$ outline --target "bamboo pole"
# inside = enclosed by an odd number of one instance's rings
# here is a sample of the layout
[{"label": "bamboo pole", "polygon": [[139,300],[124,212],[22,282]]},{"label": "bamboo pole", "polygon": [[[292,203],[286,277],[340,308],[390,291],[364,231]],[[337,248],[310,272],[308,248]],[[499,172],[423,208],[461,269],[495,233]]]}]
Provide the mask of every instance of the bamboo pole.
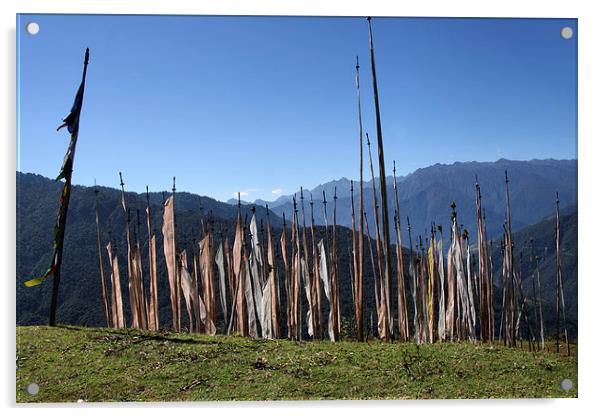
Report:
[{"label": "bamboo pole", "polygon": [[380,184],[382,219],[384,246],[384,254],[386,265],[384,276],[384,284],[386,315],[386,338],[390,339],[392,327],[391,314],[391,288],[392,262],[390,242],[390,232],[389,221],[387,192],[385,171],[384,150],[383,144],[379,102],[376,73],[372,32],[371,23],[371,18],[368,18],[370,42],[370,48],[373,86],[374,96],[378,151]]},{"label": "bamboo pole", "polygon": [[272,239],[271,230],[271,226],[269,218],[269,209],[267,203],[266,206],[267,241],[267,264],[271,296],[271,309],[272,317],[271,315],[272,333],[274,338],[280,338],[279,304],[279,288],[276,262],[275,259],[275,254]]},{"label": "bamboo pole", "polygon": [[535,305],[537,305],[537,323],[539,328],[541,345],[540,349],[543,350],[545,349],[545,344],[544,329],[542,309],[541,286],[540,281],[539,256],[535,255],[534,244],[534,240],[531,236],[530,240],[531,258],[530,257],[531,262],[535,264],[535,269],[532,281],[533,283],[533,294]]},{"label": "bamboo pole", "polygon": [[146,215],[147,225],[148,247],[150,278],[150,297],[151,301],[150,304],[153,315],[153,330],[159,330],[160,326],[158,307],[158,281],[156,261],[156,238],[152,226],[149,192],[147,185],[146,190],[146,198],[147,202]]},{"label": "bamboo pole", "polygon": [[[332,311],[333,326],[334,340],[337,341],[340,339],[340,334],[336,306],[335,304],[334,291],[332,286],[333,282],[333,276],[335,272],[335,261],[334,250],[329,245],[329,225],[327,211],[327,202],[324,189],[322,192],[323,196],[323,210],[325,229],[325,251],[328,258],[329,267],[328,278],[330,283],[331,295],[330,307]],[[336,247],[336,240],[333,235],[333,247]],[[336,206],[335,211],[336,213]]]},{"label": "bamboo pole", "polygon": [[[372,247],[372,240],[369,228],[369,224],[366,213],[364,210],[365,227],[369,252],[371,267],[372,271],[375,303],[375,307],[378,309],[381,302],[379,294],[380,292],[380,288],[379,283],[377,279],[376,269],[374,255]],[[373,330],[372,313],[371,314],[371,331],[370,335],[374,336]]]},{"label": "bamboo pole", "polygon": [[393,171],[394,181],[393,183],[395,195],[395,223],[397,243],[398,262],[397,263],[397,284],[398,306],[398,330],[402,341],[406,341],[409,336],[408,310],[406,297],[404,265],[403,256],[403,240],[401,231],[399,202],[396,172],[396,164],[393,160]]},{"label": "bamboo pole", "polygon": [[292,297],[290,276],[286,245],[286,224],[285,213],[282,214],[283,223],[281,236],[280,241],[280,245],[281,249],[284,268],[284,276],[287,312],[287,338],[290,339],[292,338],[292,332],[291,328],[292,322],[291,309]]},{"label": "bamboo pole", "polygon": [[487,315],[487,327],[488,341],[491,342],[495,339],[494,328],[495,328],[493,310],[493,267],[491,253],[493,250],[492,243],[487,241],[487,218],[484,210],[481,208],[483,212],[483,244],[485,255],[485,274],[484,278],[485,282],[485,306],[487,310],[486,317]]},{"label": "bamboo pole", "polygon": [[121,191],[122,208],[123,208],[126,219],[126,235],[128,263],[127,265],[129,286],[130,308],[131,314],[132,316],[131,327],[137,328],[141,328],[139,313],[137,293],[136,276],[134,268],[134,262],[132,250],[132,245],[130,231],[130,211],[126,204],[123,178],[121,172],[119,172]]},{"label": "bamboo pole", "polygon": [[339,302],[339,276],[338,265],[337,242],[336,237],[337,219],[337,189],[335,185],[333,200],[333,244],[332,248],[333,264],[333,269],[331,287],[331,296],[333,300],[333,305],[332,303],[334,314],[333,318],[334,322],[333,325],[335,328],[335,340],[339,340],[341,328],[340,303]]},{"label": "bamboo pole", "polygon": [[176,218],[175,209],[176,179],[174,175],[173,180],[172,190],[173,216],[173,226],[174,230],[172,240],[173,247],[174,253],[174,262],[175,280],[176,284],[175,286],[176,304],[177,326],[177,332],[179,332],[181,327],[181,300],[180,293],[181,281],[180,274],[178,271],[177,259],[177,255],[178,251],[176,243]]},{"label": "bamboo pole", "polygon": [[[489,328],[491,340],[492,342],[495,338],[495,320],[493,302],[493,265],[493,242],[489,240],[489,249],[487,254],[489,263],[489,274],[488,279],[489,289],[488,293],[489,315]],[[486,226],[485,229],[485,239],[487,242],[486,231]]]},{"label": "bamboo pole", "polygon": [[298,225],[298,213],[296,199],[294,195],[293,200],[294,213],[293,218],[292,249],[292,257],[294,262],[293,271],[293,277],[292,281],[293,285],[293,317],[295,337],[296,340],[302,340],[302,308],[299,299],[301,265],[301,254]]},{"label": "bamboo pole", "polygon": [[321,339],[323,335],[322,326],[321,288],[319,270],[319,263],[317,246],[315,232],[314,209],[313,195],[310,193],[310,216],[311,238],[313,265],[314,278],[313,287],[313,293],[315,312],[317,327],[316,331],[317,339]]},{"label": "bamboo pole", "polygon": [[303,231],[302,235],[303,243],[303,255],[305,263],[307,276],[307,284],[309,288],[310,296],[308,300],[308,307],[311,312],[311,320],[313,331],[313,340],[318,339],[317,328],[316,313],[316,309],[314,303],[312,279],[311,277],[312,273],[310,273],[309,252],[308,246],[306,221],[304,203],[304,196],[303,187],[301,187],[300,190],[301,207],[302,215],[302,227]]},{"label": "bamboo pole", "polygon": [[363,130],[361,112],[360,82],[359,69],[359,59],[356,55],[356,84],[358,103],[359,139],[359,157],[360,161],[359,190],[359,228],[358,241],[357,280],[355,285],[356,311],[356,335],[358,340],[362,340],[364,332],[363,323],[363,291],[364,269],[364,244],[363,225],[364,219],[363,184]]},{"label": "bamboo pole", "polygon": [[[515,291],[514,280],[513,278],[515,269],[514,262],[514,245],[511,224],[510,198],[509,195],[509,182],[507,172],[505,170],[505,178],[506,212],[508,242],[507,246],[509,263],[507,273],[508,271],[510,277],[509,280],[510,287],[509,291],[509,304],[510,328],[514,328],[516,326],[515,315]],[[515,333],[511,329],[510,334],[510,345],[515,348],[516,344]]]},{"label": "bamboo pole", "polygon": [[485,286],[486,264],[486,250],[484,246],[483,233],[483,226],[481,202],[480,186],[477,179],[475,183],[477,215],[477,235],[479,270],[479,326],[481,334],[481,338],[484,342],[489,340],[488,327],[487,323],[489,319],[487,315],[488,309],[485,304],[486,300]]},{"label": "bamboo pole", "polygon": [[415,341],[418,343],[419,339],[418,315],[417,292],[416,265],[415,260],[413,254],[412,237],[411,232],[411,226],[409,216],[406,217],[407,223],[407,227],[408,237],[410,252],[410,257],[409,261],[412,286],[412,295],[414,308],[413,321]]},{"label": "bamboo pole", "polygon": [[[57,245],[56,258],[53,270],[53,283],[49,316],[49,326],[56,326],[56,314],[58,303],[58,294],[60,282],[63,251],[64,237],[71,191],[71,185],[74,162],[76,146],[78,137],[79,127],[79,111],[77,117],[77,129],[72,133],[70,146],[72,150],[71,155],[71,161],[70,166],[63,166],[66,168],[65,175],[65,183],[63,187],[62,202],[59,209],[59,219],[57,235],[55,240]],[[79,109],[80,112],[83,104],[83,100],[87,70],[87,66],[89,62],[89,49],[86,47],[81,86],[82,91],[81,98],[82,102]]]},{"label": "bamboo pole", "polygon": [[[359,288],[358,263],[357,240],[356,232],[355,213],[353,181],[350,181],[351,207],[352,242],[352,246],[353,248],[350,254],[350,263],[352,266],[350,269],[351,273],[352,291],[356,325],[356,334],[358,338],[358,341],[361,341],[361,336],[359,330],[361,328],[359,312],[360,307],[358,304],[359,298],[357,291]],[[359,233],[363,232],[360,228]]]},{"label": "bamboo pole", "polygon": [[135,253],[137,266],[138,278],[137,278],[139,305],[140,310],[139,315],[141,317],[141,321],[143,329],[148,329],[148,322],[147,315],[148,307],[147,300],[144,289],[144,285],[142,263],[141,256],[140,233],[140,213],[138,207],[136,210],[137,215],[136,230],[136,251]]},{"label": "bamboo pole", "polygon": [[384,317],[385,321],[381,323],[382,317],[381,317],[383,305],[385,302],[385,292],[383,263],[382,244],[380,229],[380,222],[379,209],[375,184],[375,179],[371,151],[371,144],[368,133],[366,133],[367,142],[369,157],[369,163],[372,181],[374,218],[375,224],[375,234],[376,238],[378,267],[379,295],[379,299],[380,303],[377,306],[379,313],[377,314],[378,318],[379,337],[382,339],[388,339],[388,325],[386,311]]},{"label": "bamboo pole", "polygon": [[100,232],[99,218],[98,195],[99,192],[96,185],[96,180],[95,182],[94,190],[95,196],[95,213],[97,236],[97,241],[99,257],[99,265],[101,280],[102,296],[105,318],[108,328],[113,326],[107,298],[107,290],[106,286],[104,269],[102,252]]},{"label": "bamboo pole", "polygon": [[562,276],[560,253],[560,222],[559,199],[558,191],[556,194],[556,248],[557,292],[557,328],[556,345],[557,353],[559,353],[559,345],[560,332],[559,330],[560,323],[559,311],[562,306],[562,312],[564,331],[568,357],[570,354],[570,346],[568,338],[568,333],[566,323],[566,313],[564,296]]}]

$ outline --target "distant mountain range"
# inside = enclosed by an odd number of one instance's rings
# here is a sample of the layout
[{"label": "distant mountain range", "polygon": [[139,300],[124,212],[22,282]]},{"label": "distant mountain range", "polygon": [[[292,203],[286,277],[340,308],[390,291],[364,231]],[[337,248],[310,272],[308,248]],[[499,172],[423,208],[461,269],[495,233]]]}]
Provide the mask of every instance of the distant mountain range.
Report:
[{"label": "distant mountain range", "polygon": [[[406,217],[410,219],[412,229],[415,234],[427,234],[433,224],[446,224],[449,220],[451,211],[450,204],[456,202],[459,222],[474,236],[476,229],[475,182],[479,182],[481,189],[483,208],[486,214],[489,237],[501,236],[505,217],[505,172],[508,172],[512,221],[515,230],[531,224],[552,213],[555,208],[556,192],[559,192],[561,208],[577,204],[577,160],[547,160],[514,161],[502,159],[495,162],[458,162],[448,165],[438,164],[419,169],[408,175],[397,179],[402,225],[406,229]],[[306,204],[310,194],[321,201],[324,191],[329,205],[333,202],[334,189],[337,188],[337,223],[349,227],[351,222],[350,180],[343,178],[322,184],[306,192]],[[291,219],[293,210],[292,195],[278,197],[274,202],[256,201],[257,205],[263,206],[267,203],[272,211]],[[373,217],[373,196],[371,181],[364,183],[364,209],[371,222]],[[395,207],[395,195],[393,187],[393,176],[386,178],[391,231],[394,232],[393,218]],[[356,215],[359,211],[359,185],[354,181],[354,192]],[[377,198],[380,205],[380,185],[376,177]],[[321,212],[316,217],[317,224],[325,224]],[[332,224],[332,216],[327,220]],[[237,203],[236,199],[228,202]]]},{"label": "distant mountain range", "polygon": [[[16,262],[17,284],[17,322],[21,324],[46,323],[52,283],[48,282],[28,289],[22,285],[25,280],[42,275],[50,263],[52,252],[53,227],[56,219],[62,183],[37,175],[17,172],[17,219]],[[71,195],[64,248],[65,252],[57,317],[59,322],[87,325],[102,325],[104,319],[99,296],[100,283],[96,237],[94,187],[74,186]],[[175,197],[178,248],[190,250],[201,235],[201,217],[205,221],[214,218],[216,235],[233,235],[237,208],[211,198],[178,191]],[[126,216],[120,202],[120,190],[99,186],[99,207],[103,244],[111,239],[116,250],[121,258],[120,265],[124,299],[128,298],[126,264],[123,254],[128,252],[125,237]],[[148,265],[147,254],[146,195],[127,191],[126,198],[132,223],[133,235],[140,235],[144,268]],[[153,226],[157,235],[157,256],[160,279],[160,290],[167,294],[168,289],[161,231],[163,210],[163,198],[171,194],[149,193]],[[165,318],[171,313],[168,296],[160,297],[160,315]],[[253,207],[247,206],[241,208],[242,217],[250,220]],[[266,208],[256,210],[258,222],[266,222]],[[275,221],[274,228],[281,229],[282,220],[272,212],[271,216]],[[108,270],[108,259],[103,245],[103,254],[105,258],[105,270]],[[140,228],[136,227],[139,212]]]},{"label": "distant mountain range", "polygon": [[[553,213],[555,206],[555,191],[559,191],[563,209],[561,245],[566,298],[572,336],[577,334],[577,254],[576,161],[544,161],[514,162],[501,160],[493,163],[459,163],[452,165],[437,165],[417,171],[399,181],[401,211],[411,213],[413,239],[434,221],[443,224],[445,236],[449,236],[449,204],[453,199],[458,206],[458,216],[473,237],[472,225],[474,214],[474,177],[476,173],[481,184],[490,238],[495,239],[495,227],[501,228],[504,206],[504,170],[508,169],[512,207],[512,222],[515,233],[517,257],[522,249],[525,257],[523,274],[525,291],[530,296],[532,266],[527,260],[529,238],[534,237],[536,250],[542,260],[540,266],[548,330],[552,329],[555,304],[555,252],[553,219],[543,219]],[[42,274],[50,262],[53,227],[62,183],[37,175],[17,172],[17,200],[16,283],[18,324],[38,324],[47,322],[51,282],[33,288],[24,288],[23,281]],[[58,322],[83,325],[104,325],[101,300],[94,216],[94,188],[75,185],[70,205],[58,313]],[[213,218],[217,236],[226,235],[232,240],[237,207],[211,198],[187,193],[176,193],[177,247],[191,249],[200,236],[201,219]],[[119,254],[124,299],[128,299],[126,266],[125,215],[120,203],[120,190],[99,187],[99,201],[103,244],[111,238]],[[151,193],[149,197],[154,228],[157,232],[160,305],[161,324],[169,327],[170,311],[166,271],[162,247],[162,203],[167,194]],[[349,256],[351,245],[351,230],[339,225],[337,232],[342,310],[345,319],[352,320]],[[327,194],[329,215],[332,216],[332,195],[336,185],[339,198],[337,205],[337,222],[344,225],[349,223],[350,199],[342,196],[339,189],[348,189],[346,178],[313,188],[314,199],[323,190]],[[146,195],[127,192],[126,197],[132,220],[135,226],[139,208],[141,223],[139,232],[134,226],[134,235],[140,234],[144,268],[148,265],[145,220]],[[268,219],[279,234],[282,226],[281,212],[285,212],[288,218],[287,203],[269,209],[245,205],[241,207],[243,218],[250,220],[254,207],[259,222],[264,224]],[[371,268],[366,254],[365,298],[368,322],[373,302]],[[372,222],[371,185],[365,195],[369,220]],[[494,249],[494,269],[500,269],[501,260]],[[324,237],[324,227],[317,227],[317,238]],[[394,194],[390,188],[389,203],[393,202]],[[315,218],[321,223],[321,207]],[[109,268],[104,250],[105,271]],[[369,226],[374,237],[373,222]],[[130,310],[125,301],[127,315]]]}]

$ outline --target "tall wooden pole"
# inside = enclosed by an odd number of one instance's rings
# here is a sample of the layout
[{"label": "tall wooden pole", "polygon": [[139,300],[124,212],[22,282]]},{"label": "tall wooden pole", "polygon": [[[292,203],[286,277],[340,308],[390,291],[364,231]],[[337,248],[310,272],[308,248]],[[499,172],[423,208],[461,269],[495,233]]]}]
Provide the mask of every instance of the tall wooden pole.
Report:
[{"label": "tall wooden pole", "polygon": [[142,264],[141,257],[140,232],[140,216],[139,209],[136,210],[137,215],[136,230],[136,248],[135,257],[137,265],[136,269],[138,274],[137,282],[137,286],[139,303],[139,311],[140,320],[143,329],[148,329],[148,318],[147,314],[148,308],[148,301],[145,295]]},{"label": "tall wooden pole", "polygon": [[[334,293],[332,285],[334,280],[333,278],[335,263],[334,248],[332,251],[329,245],[329,227],[327,211],[327,202],[324,189],[322,192],[323,196],[323,210],[325,229],[325,251],[330,264],[328,268],[329,272],[328,278],[330,283],[331,294],[330,307],[332,311],[333,327],[334,337],[335,341],[339,341],[339,328],[337,322],[337,313],[335,303]],[[333,238],[333,247],[336,247],[336,238]]]},{"label": "tall wooden pole", "polygon": [[479,310],[481,339],[484,341],[490,341],[488,326],[489,319],[488,315],[489,307],[488,309],[486,286],[488,286],[487,271],[486,244],[486,240],[484,240],[484,233],[481,200],[480,186],[477,179],[475,184],[476,196],[477,218],[478,257],[479,265]]},{"label": "tall wooden pole", "polygon": [[71,161],[70,166],[66,166],[65,177],[65,183],[63,188],[62,201],[59,212],[59,216],[58,233],[56,239],[58,249],[55,255],[57,260],[54,262],[53,283],[49,316],[49,326],[56,326],[56,314],[58,302],[58,294],[60,282],[63,251],[64,238],[68,209],[70,199],[72,175],[77,141],[79,129],[79,112],[83,103],[84,90],[87,71],[87,66],[89,62],[89,49],[86,48],[81,86],[81,101],[77,117],[77,129],[72,133],[70,146],[71,148]]},{"label": "tall wooden pole", "polygon": [[173,260],[174,260],[175,284],[176,313],[177,323],[176,332],[179,332],[181,327],[181,309],[180,286],[180,274],[178,268],[177,255],[178,251],[176,243],[176,219],[175,208],[176,178],[174,175],[173,180],[172,192],[173,216],[173,234],[172,241],[174,253]]},{"label": "tall wooden pole", "polygon": [[[358,313],[360,308],[358,302],[361,298],[358,296],[357,289],[359,288],[358,273],[358,262],[357,241],[355,217],[354,194],[353,181],[350,181],[351,212],[352,238],[352,245],[353,249],[350,253],[350,262],[351,266],[350,270],[352,278],[352,291],[356,325],[356,335],[359,341],[361,341],[361,332],[359,332],[359,323],[361,318]],[[362,231],[360,228],[359,232],[361,235]]]},{"label": "tall wooden pole", "polygon": [[412,294],[414,309],[413,321],[414,325],[414,333],[416,342],[418,342],[420,335],[419,336],[418,315],[417,292],[416,265],[413,254],[411,227],[409,216],[406,217],[407,223],[407,228],[410,253],[409,252],[410,275],[412,286]]},{"label": "tall wooden pole", "polygon": [[[284,279],[285,285],[287,320],[286,319],[287,331],[287,338],[290,339],[292,338],[291,326],[292,322],[291,313],[291,307],[292,297],[290,276],[289,269],[289,265],[286,247],[286,222],[285,215],[283,212],[282,217],[283,222],[282,225],[282,231],[280,241],[280,246],[282,254],[282,259],[284,267]],[[294,258],[291,260],[294,261]]]},{"label": "tall wooden pole", "polygon": [[140,316],[138,315],[139,311],[137,294],[138,294],[136,282],[137,278],[134,267],[135,255],[133,254],[130,230],[130,211],[126,204],[123,178],[121,172],[119,172],[122,207],[123,208],[126,220],[126,232],[127,252],[128,260],[127,265],[129,286],[130,308],[132,317],[131,326],[135,328],[140,328],[141,326]]},{"label": "tall wooden pole", "polygon": [[335,185],[333,200],[333,233],[332,254],[333,268],[331,287],[331,293],[332,305],[334,309],[333,320],[334,320],[333,325],[335,329],[335,340],[339,340],[341,328],[340,303],[339,302],[339,274],[338,265],[337,242],[336,238],[337,216],[337,189]]},{"label": "tall wooden pole", "polygon": [[107,297],[107,290],[105,281],[105,277],[103,261],[101,242],[100,233],[99,216],[98,197],[99,192],[95,183],[94,191],[95,195],[95,215],[96,219],[97,241],[99,257],[99,266],[101,278],[102,298],[103,299],[104,313],[108,328],[109,327],[113,326],[112,324],[110,312]]},{"label": "tall wooden pole", "polygon": [[358,103],[359,139],[359,156],[360,164],[359,168],[360,172],[359,179],[359,225],[357,263],[357,278],[355,283],[356,323],[356,335],[358,340],[362,340],[364,332],[363,325],[363,305],[364,247],[364,225],[363,181],[363,132],[361,108],[359,64],[359,59],[356,55],[356,84]]},{"label": "tall wooden pole", "polygon": [[557,295],[557,302],[556,307],[557,311],[556,324],[557,329],[556,338],[556,347],[557,353],[559,352],[560,326],[560,308],[562,308],[562,313],[564,330],[565,340],[567,348],[567,353],[570,357],[570,347],[568,339],[568,333],[566,323],[566,314],[564,297],[562,276],[560,254],[560,221],[559,200],[558,191],[556,194],[556,261],[557,279],[556,283]]},{"label": "tall wooden pole", "polygon": [[535,264],[535,269],[533,277],[533,295],[535,303],[537,306],[537,321],[538,323],[541,346],[542,351],[545,347],[545,343],[544,330],[542,309],[541,288],[540,281],[539,258],[535,253],[534,244],[534,239],[532,238],[530,239],[531,257],[531,262]]},{"label": "tall wooden pole", "polygon": [[314,305],[316,312],[317,329],[315,329],[318,339],[322,338],[322,319],[321,296],[321,288],[319,272],[319,262],[315,231],[314,208],[313,195],[310,193],[310,222],[311,232],[313,265],[314,277],[313,289]]},{"label": "tall wooden pole", "polygon": [[384,255],[386,262],[386,267],[384,277],[385,300],[387,320],[387,339],[390,335],[392,326],[391,317],[391,288],[392,262],[390,242],[390,234],[388,208],[387,190],[386,183],[384,154],[378,92],[375,63],[371,22],[371,18],[368,18],[372,74],[377,134],[380,184],[383,234],[384,242]]},{"label": "tall wooden pole", "polygon": [[[373,284],[374,290],[375,306],[378,310],[380,303],[381,303],[379,294],[380,292],[380,287],[379,282],[377,279],[377,275],[373,251],[372,246],[372,241],[371,234],[369,228],[369,224],[365,210],[363,214],[365,221],[365,229],[367,237],[371,268],[372,268]],[[372,314],[371,315],[371,320],[370,335],[373,336],[374,335],[373,331]]]},{"label": "tall wooden pole", "polygon": [[160,325],[159,321],[158,304],[158,288],[156,262],[156,238],[152,226],[149,191],[147,185],[146,190],[147,207],[146,210],[148,245],[149,267],[149,271],[150,281],[149,285],[150,289],[150,306],[153,317],[152,322],[154,326],[152,329],[159,330]]},{"label": "tall wooden pole", "polygon": [[396,213],[394,221],[396,230],[398,260],[397,269],[398,314],[398,329],[402,341],[406,341],[409,336],[408,312],[405,285],[405,279],[403,253],[403,243],[400,220],[400,212],[396,174],[396,165],[394,160],[393,165],[394,187],[396,207]]},{"label": "tall wooden pole", "polygon": [[293,220],[291,240],[292,250],[292,261],[293,265],[292,270],[293,305],[292,313],[293,319],[294,339],[299,341],[302,340],[302,332],[301,305],[299,301],[299,293],[301,266],[301,252],[299,239],[298,220],[298,213],[296,200],[296,196],[293,196]]},{"label": "tall wooden pole", "polygon": [[[388,325],[386,309],[384,315],[384,323],[380,322],[383,318],[382,313],[382,308],[385,301],[385,292],[386,290],[385,283],[382,248],[383,248],[380,231],[380,223],[379,208],[375,184],[375,179],[371,151],[371,143],[369,139],[368,133],[366,133],[369,158],[369,163],[372,181],[374,218],[375,222],[375,233],[377,249],[378,270],[379,296],[380,304],[376,305],[378,309],[378,320],[379,338],[388,339]],[[376,275],[373,280],[376,282]]]},{"label": "tall wooden pole", "polygon": [[307,232],[305,212],[304,205],[304,196],[303,189],[301,186],[300,191],[301,206],[302,216],[302,223],[303,231],[302,235],[303,243],[303,256],[305,263],[305,271],[307,275],[307,280],[308,290],[310,294],[308,301],[308,307],[311,312],[311,321],[313,332],[312,338],[317,340],[318,336],[317,331],[316,314],[313,295],[313,288],[310,270],[308,248]]},{"label": "tall wooden pole", "polygon": [[508,295],[509,297],[510,321],[511,325],[510,336],[510,343],[514,348],[516,345],[515,333],[512,329],[516,326],[515,319],[515,305],[516,301],[515,297],[514,274],[515,270],[514,259],[514,245],[511,224],[510,198],[509,195],[509,182],[507,172],[505,170],[505,191],[506,199],[507,221],[507,225],[508,241],[507,246],[509,263],[508,264],[509,281],[510,287]]}]

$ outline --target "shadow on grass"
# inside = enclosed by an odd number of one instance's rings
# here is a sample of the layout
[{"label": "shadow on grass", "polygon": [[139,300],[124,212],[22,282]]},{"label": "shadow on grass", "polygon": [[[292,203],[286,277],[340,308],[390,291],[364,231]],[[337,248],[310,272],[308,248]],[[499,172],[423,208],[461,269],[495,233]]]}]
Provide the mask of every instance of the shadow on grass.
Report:
[{"label": "shadow on grass", "polygon": [[[99,332],[106,336],[114,336],[123,339],[129,338],[134,343],[149,341],[154,342],[168,342],[182,344],[220,344],[221,342],[217,340],[193,338],[196,334],[178,333],[173,333],[169,332],[163,333],[146,333],[140,330],[133,330],[125,328],[121,330],[110,328],[104,328],[96,327],[92,328],[76,327],[65,325],[58,325],[55,327],[71,331],[86,332]],[[182,337],[183,336],[189,338],[179,338],[178,336]]]}]

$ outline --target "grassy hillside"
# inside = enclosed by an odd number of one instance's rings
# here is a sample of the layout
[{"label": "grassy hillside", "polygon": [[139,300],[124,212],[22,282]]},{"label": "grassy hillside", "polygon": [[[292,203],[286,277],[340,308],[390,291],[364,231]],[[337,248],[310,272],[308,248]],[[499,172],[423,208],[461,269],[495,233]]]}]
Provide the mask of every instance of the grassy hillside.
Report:
[{"label": "grassy hillside", "polygon": [[[495,346],[464,343],[423,345],[375,342],[365,343],[294,342],[282,340],[254,340],[237,337],[217,336],[213,337],[94,328],[70,327],[32,327],[17,327],[17,402],[72,402],[82,399],[88,401],[174,401],[231,400],[375,399],[480,398],[537,397],[577,397],[577,360],[548,353],[532,353]],[[558,385],[565,377],[573,380],[574,388],[566,393]],[[32,382],[40,384],[39,394],[32,396],[25,392],[25,387]]]},{"label": "grassy hillside", "polygon": [[[522,272],[524,293],[528,300],[527,308],[530,322],[538,334],[537,321],[533,300],[535,296],[534,283],[535,261],[531,259],[531,243],[529,239],[533,238],[533,254],[538,257],[541,285],[543,317],[546,336],[555,336],[556,320],[556,220],[554,215],[546,218],[539,222],[514,233],[515,255],[517,270]],[[565,304],[567,309],[567,325],[570,338],[576,339],[578,335],[578,272],[577,268],[578,246],[578,214],[575,206],[561,214],[560,220],[561,240],[560,247]],[[502,260],[500,239],[494,242],[493,263],[496,268],[494,279],[497,288],[498,306],[501,302],[503,281],[501,268]]]}]

